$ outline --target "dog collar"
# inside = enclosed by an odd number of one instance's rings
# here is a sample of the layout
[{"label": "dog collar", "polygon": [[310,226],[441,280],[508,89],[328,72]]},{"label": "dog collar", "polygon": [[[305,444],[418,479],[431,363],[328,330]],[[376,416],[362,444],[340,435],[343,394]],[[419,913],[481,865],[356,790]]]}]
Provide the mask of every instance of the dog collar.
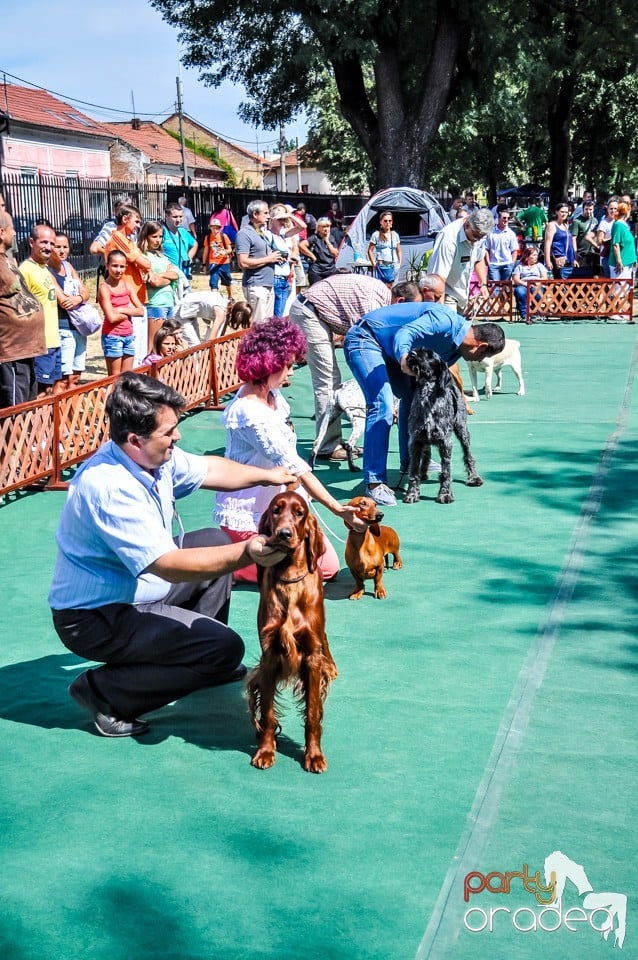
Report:
[{"label": "dog collar", "polygon": [[291,584],[296,583],[301,581],[309,574],[309,570],[306,570],[302,575],[295,578],[288,579],[281,577],[278,578],[278,582],[286,584]]}]

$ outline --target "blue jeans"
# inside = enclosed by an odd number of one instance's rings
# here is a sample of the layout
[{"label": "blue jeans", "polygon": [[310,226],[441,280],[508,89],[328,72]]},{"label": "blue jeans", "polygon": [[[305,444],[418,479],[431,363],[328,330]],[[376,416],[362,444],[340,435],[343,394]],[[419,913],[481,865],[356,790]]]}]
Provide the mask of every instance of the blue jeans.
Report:
[{"label": "blue jeans", "polygon": [[274,299],[274,315],[277,317],[284,317],[284,310],[291,288],[288,278],[280,277],[275,277],[273,281]]},{"label": "blue jeans", "polygon": [[563,267],[554,269],[554,279],[567,279],[571,278],[574,270],[573,264],[571,265],[567,265]]},{"label": "blue jeans", "polygon": [[513,270],[514,265],[511,261],[509,264],[499,265],[488,263],[488,279],[491,281],[506,280],[510,280]]},{"label": "blue jeans", "polygon": [[172,318],[174,311],[174,307],[165,306],[161,307],[147,306],[146,309],[148,319],[163,319]]},{"label": "blue jeans", "polygon": [[[521,284],[514,287],[514,293],[520,315],[523,320],[527,319],[526,315],[527,303],[527,284]],[[531,293],[538,303],[542,299],[542,295],[546,289],[536,282],[531,282]]]},{"label": "blue jeans", "polygon": [[210,264],[208,268],[209,274],[209,286],[211,290],[218,290],[220,280],[223,286],[231,287],[232,283],[232,277],[230,271],[230,267],[228,263],[222,264]]},{"label": "blue jeans", "polygon": [[352,327],[346,335],[344,343],[344,356],[365,397],[366,403],[366,421],[363,460],[364,479],[366,483],[387,483],[387,461],[390,431],[393,421],[395,396],[400,399],[399,420],[399,449],[401,466],[407,465],[409,460],[408,420],[413,388],[413,378],[403,373],[396,361],[385,354],[368,327],[359,324]]}]

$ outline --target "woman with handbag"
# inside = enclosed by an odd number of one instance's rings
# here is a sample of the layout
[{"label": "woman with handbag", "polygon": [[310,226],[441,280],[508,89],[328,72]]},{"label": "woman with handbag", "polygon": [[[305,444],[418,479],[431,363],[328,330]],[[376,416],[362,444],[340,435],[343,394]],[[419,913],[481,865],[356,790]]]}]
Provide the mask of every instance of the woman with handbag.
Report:
[{"label": "woman with handbag", "polygon": [[402,254],[399,234],[392,230],[393,216],[390,211],[384,211],[380,217],[380,228],[372,233],[367,253],[368,259],[373,265],[375,277],[385,283],[388,287],[392,287],[398,275],[402,260]]},{"label": "woman with handbag", "polygon": [[567,202],[561,202],[555,206],[553,219],[545,226],[544,241],[544,262],[549,274],[552,270],[554,279],[568,279],[572,276],[574,267],[577,263],[576,257],[575,240],[571,233],[568,225],[569,209]]},{"label": "woman with handbag", "polygon": [[270,229],[273,239],[273,249],[282,253],[283,261],[274,265],[274,279],[273,286],[275,298],[273,312],[275,316],[284,318],[288,316],[291,302],[296,295],[296,282],[295,265],[300,262],[299,248],[297,235],[303,231],[305,224],[295,215],[291,207],[281,204],[275,204],[270,210]]},{"label": "woman with handbag", "polygon": [[89,301],[89,291],[80,279],[75,269],[68,260],[70,249],[68,237],[63,233],[56,233],[55,241],[53,245],[48,267],[56,282],[56,292],[58,312],[58,322],[61,351],[61,366],[62,378],[54,385],[54,393],[70,390],[78,385],[82,374],[86,368],[87,337],[80,332],[74,324],[69,311],[82,306]]}]

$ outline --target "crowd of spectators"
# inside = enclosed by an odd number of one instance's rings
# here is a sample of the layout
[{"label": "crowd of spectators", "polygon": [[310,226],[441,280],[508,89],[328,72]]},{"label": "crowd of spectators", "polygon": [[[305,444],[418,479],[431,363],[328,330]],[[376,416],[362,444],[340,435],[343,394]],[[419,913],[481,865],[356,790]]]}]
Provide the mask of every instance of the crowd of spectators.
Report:
[{"label": "crowd of spectators", "polygon": [[[218,298],[208,336],[218,335],[226,321],[225,304],[233,308],[233,261],[240,272],[243,298],[254,325],[272,316],[287,318],[292,310],[298,321],[313,309],[313,288],[337,274],[336,259],[345,227],[343,211],[335,200],[324,214],[315,219],[301,200],[296,206],[251,201],[239,231],[227,209],[212,214],[200,252],[194,216],[185,196],[165,207],[164,219],[144,221],[128,195],[116,197],[113,217],[104,223],[90,245],[90,251],[103,257],[104,281],[98,282],[97,299],[104,317],[101,344],[107,371],[120,372],[140,363],[154,351],[155,336],[189,292],[199,307],[191,286],[194,263],[198,252],[209,279],[210,295]],[[458,244],[450,232],[449,245],[438,245],[436,271],[445,281],[444,301],[456,309],[466,309],[468,290],[466,273],[474,271],[475,282],[513,280],[519,315],[524,319],[526,282],[545,278],[602,277],[613,279],[633,278],[636,264],[636,205],[631,195],[614,195],[603,201],[587,191],[579,202],[563,201],[549,212],[541,195],[521,209],[503,202],[492,209],[497,222],[489,229],[478,228],[484,243],[472,246],[471,260],[457,265]],[[26,335],[23,346],[4,347],[0,353],[0,390],[4,406],[75,387],[86,367],[86,337],[75,328],[72,309],[87,302],[89,293],[70,260],[70,239],[42,220],[31,228],[28,257],[19,265],[21,296],[36,298],[43,321],[44,351],[36,353],[26,345],[35,341]],[[382,211],[366,252],[371,274],[390,291],[402,265],[401,238],[393,228],[392,211]],[[467,238],[466,223],[488,213],[472,190],[452,198],[449,218]],[[1,201],[0,212],[7,221],[0,256],[9,265],[15,248],[11,220]],[[0,292],[4,312],[16,310],[13,265]],[[191,346],[200,339],[187,323],[177,338]],[[318,396],[324,395],[331,374],[327,367]],[[330,358],[333,333],[331,329],[326,357]],[[0,330],[0,349],[8,336]]]}]

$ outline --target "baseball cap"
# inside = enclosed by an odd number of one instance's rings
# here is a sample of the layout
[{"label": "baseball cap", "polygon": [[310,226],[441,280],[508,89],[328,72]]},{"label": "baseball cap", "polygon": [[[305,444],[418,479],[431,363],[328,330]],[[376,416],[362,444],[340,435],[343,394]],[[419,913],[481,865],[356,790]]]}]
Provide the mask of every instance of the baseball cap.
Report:
[{"label": "baseball cap", "polygon": [[218,218],[214,218],[209,221],[209,226],[213,226],[213,225],[222,227],[221,226],[221,222]]}]

